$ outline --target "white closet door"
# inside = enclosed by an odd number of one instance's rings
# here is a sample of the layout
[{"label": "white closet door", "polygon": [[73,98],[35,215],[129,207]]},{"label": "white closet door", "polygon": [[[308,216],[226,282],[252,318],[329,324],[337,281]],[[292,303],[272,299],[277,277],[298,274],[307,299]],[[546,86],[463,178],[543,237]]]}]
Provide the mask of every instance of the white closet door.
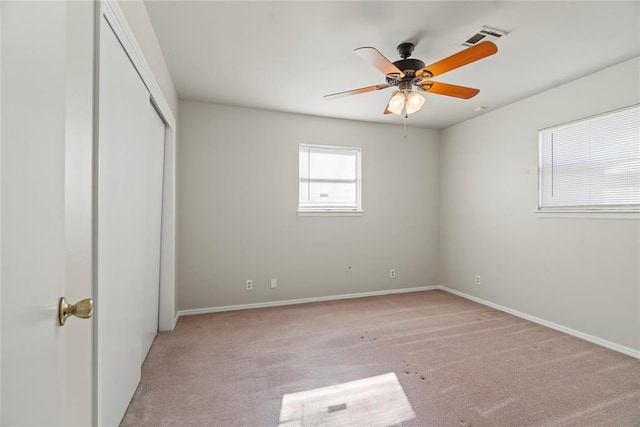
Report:
[{"label": "white closet door", "polygon": [[143,293],[142,346],[141,363],[143,362],[157,334],[158,326],[159,291],[160,269],[161,216],[162,206],[163,180],[164,153],[165,125],[150,102],[148,108],[147,171],[147,219],[145,261],[145,277]]},{"label": "white closet door", "polygon": [[[159,120],[149,101],[149,93],[104,17],[101,24],[100,48],[97,239],[97,278],[95,304],[97,351],[97,423],[102,426],[114,426],[119,424],[140,380],[141,356],[146,349],[143,345],[143,332],[147,327],[143,320],[148,307],[157,315],[158,306],[157,297],[147,300],[146,283],[154,280],[157,294],[158,278],[149,278],[151,251],[156,259],[159,255],[159,221],[160,209],[158,195],[162,188],[162,167],[163,139],[159,137],[159,126],[154,126],[152,151],[150,124],[152,119]],[[150,204],[155,206],[150,214]]]}]

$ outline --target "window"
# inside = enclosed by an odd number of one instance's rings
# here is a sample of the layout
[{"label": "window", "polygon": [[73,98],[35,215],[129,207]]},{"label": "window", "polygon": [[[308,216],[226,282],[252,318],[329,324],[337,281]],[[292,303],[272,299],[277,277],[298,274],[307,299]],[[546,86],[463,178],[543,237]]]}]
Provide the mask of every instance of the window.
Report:
[{"label": "window", "polygon": [[361,212],[361,173],[360,148],[353,148],[329,146],[299,145],[299,212]]},{"label": "window", "polygon": [[539,210],[625,211],[640,212],[640,105],[631,107],[563,125],[539,131]]}]

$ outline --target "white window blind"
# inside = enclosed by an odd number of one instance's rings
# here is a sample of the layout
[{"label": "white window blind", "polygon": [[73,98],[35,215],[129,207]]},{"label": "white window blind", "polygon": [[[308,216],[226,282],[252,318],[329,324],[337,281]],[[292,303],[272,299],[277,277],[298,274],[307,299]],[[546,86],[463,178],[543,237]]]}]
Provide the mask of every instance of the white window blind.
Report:
[{"label": "white window blind", "polygon": [[539,131],[539,209],[612,210],[635,211],[640,210],[640,106],[635,106],[574,122]]},{"label": "white window blind", "polygon": [[306,145],[300,145],[299,150],[299,211],[357,211],[361,210],[360,148]]}]

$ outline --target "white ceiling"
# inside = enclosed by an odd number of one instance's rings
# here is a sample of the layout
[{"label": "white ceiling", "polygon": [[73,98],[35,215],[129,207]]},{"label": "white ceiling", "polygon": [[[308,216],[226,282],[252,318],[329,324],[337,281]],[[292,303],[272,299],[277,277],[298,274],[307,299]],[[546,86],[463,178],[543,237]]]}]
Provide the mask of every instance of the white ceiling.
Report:
[{"label": "white ceiling", "polygon": [[426,93],[427,102],[421,111],[409,116],[408,125],[441,129],[481,114],[472,110],[485,105],[489,111],[615,64],[640,54],[640,2],[581,1],[522,2],[478,1],[378,2],[324,1],[319,2],[169,1],[147,0],[145,3],[179,96],[183,99],[339,118],[402,124],[403,117],[381,114],[393,89],[330,100],[323,99],[323,95],[386,82],[384,75],[353,53],[355,47],[374,46],[392,61],[400,59],[395,46],[404,41],[418,42],[413,57],[430,64],[465,48],[459,42],[484,25],[508,31],[509,35],[499,41],[497,54],[437,77],[437,81],[479,88],[481,93],[469,101]]}]

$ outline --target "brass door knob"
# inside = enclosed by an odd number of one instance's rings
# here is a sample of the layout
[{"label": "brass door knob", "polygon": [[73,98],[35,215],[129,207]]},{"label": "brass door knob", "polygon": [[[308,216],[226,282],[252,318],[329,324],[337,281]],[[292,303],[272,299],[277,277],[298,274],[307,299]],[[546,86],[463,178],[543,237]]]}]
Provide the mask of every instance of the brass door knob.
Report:
[{"label": "brass door knob", "polygon": [[93,302],[91,298],[85,299],[76,303],[72,305],[68,305],[64,297],[62,297],[59,302],[58,319],[61,326],[65,324],[66,319],[72,315],[79,318],[91,318],[93,310]]}]

